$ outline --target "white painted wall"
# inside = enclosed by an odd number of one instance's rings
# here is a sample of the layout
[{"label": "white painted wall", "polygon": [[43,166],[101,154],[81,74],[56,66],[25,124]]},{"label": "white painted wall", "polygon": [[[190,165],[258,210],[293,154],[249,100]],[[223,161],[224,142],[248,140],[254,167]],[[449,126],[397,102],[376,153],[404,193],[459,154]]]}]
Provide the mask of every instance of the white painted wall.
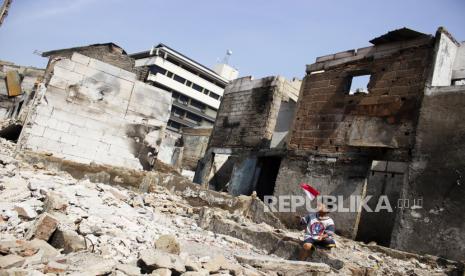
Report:
[{"label": "white painted wall", "polygon": [[214,70],[216,73],[229,81],[236,79],[239,75],[239,71],[236,69],[227,64],[221,63],[215,65]]},{"label": "white painted wall", "polygon": [[157,82],[177,91],[178,92],[196,100],[216,109],[218,109],[220,104],[220,100],[216,100],[211,97],[196,90],[180,83],[179,82],[164,75],[158,74],[154,75],[150,74],[147,79],[152,81]]},{"label": "white painted wall", "polygon": [[459,48],[458,49],[455,59],[453,68],[452,77],[454,79],[465,79],[465,42],[462,42]]},{"label": "white painted wall", "polygon": [[[136,61],[136,66],[151,65],[156,65],[167,70],[188,80],[209,90],[221,96],[223,95],[223,89],[192,73],[166,60],[159,56],[155,56],[137,60]],[[181,92],[183,91],[178,91]]]},{"label": "white painted wall", "polygon": [[455,59],[458,47],[445,33],[441,32],[439,36],[439,42],[437,51],[435,57],[433,73],[431,84],[433,86],[450,86],[451,82],[453,66]]}]

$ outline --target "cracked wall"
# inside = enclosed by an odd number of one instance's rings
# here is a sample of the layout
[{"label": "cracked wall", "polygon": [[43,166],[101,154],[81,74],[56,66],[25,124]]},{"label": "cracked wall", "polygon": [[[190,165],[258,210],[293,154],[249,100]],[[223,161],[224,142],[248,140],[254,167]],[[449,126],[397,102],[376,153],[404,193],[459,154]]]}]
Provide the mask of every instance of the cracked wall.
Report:
[{"label": "cracked wall", "polygon": [[249,76],[232,81],[226,88],[218,113],[205,156],[199,163],[194,181],[218,190],[227,190],[233,195],[245,194],[249,195],[255,189],[259,174],[259,163],[257,163],[257,152],[277,151],[279,155],[286,148],[288,132],[292,121],[300,86],[300,80],[296,79],[289,81],[279,76],[274,76],[256,79]]},{"label": "cracked wall", "polygon": [[105,164],[140,169],[150,169],[156,157],[162,137],[170,113],[171,93],[153,87],[137,80],[136,74],[98,60],[74,52],[71,59],[63,58],[50,64],[47,70],[50,74],[47,86],[37,95],[36,104],[23,131],[20,143],[22,149],[54,153],[53,156],[84,163],[90,163]]},{"label": "cracked wall", "polygon": [[[307,66],[307,74],[303,81],[294,121],[288,146],[289,152],[282,162],[273,195],[303,195],[299,186],[300,182],[307,182],[325,195],[343,196],[345,207],[349,207],[349,196],[359,196],[363,198],[371,192],[376,193],[387,185],[398,185],[399,178],[401,182],[406,172],[382,171],[383,177],[376,177],[374,162],[378,160],[385,161],[409,162],[415,139],[415,129],[425,85],[430,73],[434,44],[434,39],[430,36],[422,34],[414,38],[397,41],[390,41],[355,50],[351,50],[317,58],[316,63]],[[347,237],[356,238],[359,225],[363,225],[364,220],[377,221],[382,225],[383,216],[364,218],[359,208],[356,212],[336,212],[332,214],[337,223],[337,232]],[[369,73],[368,93],[350,93],[350,86],[353,77]],[[282,219],[292,226],[289,214],[280,214]],[[389,245],[389,238],[378,241]],[[394,193],[393,204],[396,204],[398,195]],[[392,229],[393,219],[387,227]],[[305,213],[302,207],[298,212]],[[405,31],[398,30],[393,33]]]},{"label": "cracked wall", "polygon": [[403,189],[404,197],[409,198],[421,198],[423,203],[422,209],[403,209],[400,215],[398,227],[394,231],[393,247],[403,250],[411,250],[423,254],[427,253],[458,260],[465,256],[465,208],[462,203],[465,196],[464,180],[465,174],[465,162],[463,157],[465,153],[465,125],[463,120],[465,116],[463,108],[465,104],[465,86],[455,86],[457,87],[429,88],[429,95],[425,96],[421,110],[417,132],[417,141],[413,156],[408,182]]}]

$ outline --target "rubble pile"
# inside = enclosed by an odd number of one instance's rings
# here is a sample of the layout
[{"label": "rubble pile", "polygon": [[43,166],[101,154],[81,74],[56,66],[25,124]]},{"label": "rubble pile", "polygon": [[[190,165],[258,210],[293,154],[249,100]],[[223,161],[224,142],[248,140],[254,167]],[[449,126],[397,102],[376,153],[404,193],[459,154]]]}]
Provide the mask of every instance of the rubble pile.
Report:
[{"label": "rubble pile", "polygon": [[88,179],[76,180],[67,173],[47,170],[42,163],[29,164],[13,158],[14,144],[0,138],[0,275],[53,275],[57,274],[76,275],[138,275],[142,274],[161,275],[323,275],[331,274],[351,275],[443,275],[455,269],[455,264],[446,262],[441,265],[428,259],[422,260],[408,255],[404,258],[389,256],[389,252],[377,252],[376,248],[338,237],[339,247],[330,252],[315,252],[312,262],[287,261],[279,251],[270,251],[270,244],[276,246],[276,242],[284,236],[291,240],[288,245],[281,247],[292,253],[298,249],[300,233],[276,229],[263,223],[257,224],[248,219],[218,208],[192,206],[178,193],[171,193],[166,187],[158,186],[151,187],[150,193],[141,193],[122,187],[90,182]]}]

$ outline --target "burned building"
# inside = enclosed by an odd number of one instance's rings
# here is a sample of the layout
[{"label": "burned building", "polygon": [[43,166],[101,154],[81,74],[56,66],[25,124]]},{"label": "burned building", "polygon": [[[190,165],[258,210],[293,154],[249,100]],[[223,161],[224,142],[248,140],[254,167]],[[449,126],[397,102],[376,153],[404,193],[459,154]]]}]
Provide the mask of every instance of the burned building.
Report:
[{"label": "burned building", "polygon": [[268,77],[254,80],[250,76],[234,80],[226,89],[213,130],[205,157],[200,162],[195,176],[194,181],[218,190],[228,190],[232,195],[249,194],[256,189],[259,196],[271,192],[266,190],[269,175],[261,172],[261,167],[273,167],[277,173],[280,163],[280,159],[286,147],[288,130],[292,119],[301,81],[297,80],[290,82],[281,77]]},{"label": "burned building", "polygon": [[29,104],[34,97],[37,84],[42,80],[45,70],[37,68],[17,65],[13,63],[4,61],[0,61],[0,137],[15,141],[18,139],[25,119],[27,114]]},{"label": "burned building", "polygon": [[[441,27],[434,37],[404,28],[390,32],[370,41],[374,46],[334,54],[317,58],[316,63],[307,66],[307,74],[304,79],[288,147],[289,151],[281,165],[274,189],[274,195],[299,194],[299,182],[308,182],[324,194],[338,196],[348,200],[351,196],[372,197],[367,205],[374,210],[380,197],[386,194],[394,211],[369,212],[360,209],[356,212],[337,212],[333,214],[341,234],[364,241],[375,241],[383,245],[424,253],[430,253],[455,258],[463,255],[465,243],[464,235],[460,233],[443,245],[438,245],[435,240],[446,233],[464,228],[463,207],[457,207],[465,191],[458,183],[463,167],[463,160],[457,158],[452,162],[440,162],[441,165],[427,170],[424,166],[434,164],[450,151],[454,152],[452,159],[465,144],[460,132],[464,125],[456,120],[464,115],[455,105],[463,101],[464,86],[456,86],[463,78],[463,64],[460,52],[464,45],[458,43]],[[369,76],[365,87],[350,87],[361,76]],[[443,109],[449,101],[453,101],[446,117]],[[444,210],[449,205],[445,213],[435,215],[436,210]],[[349,207],[350,201],[345,199],[343,207]],[[457,132],[451,131],[451,124],[455,125]],[[448,142],[441,139],[448,135]]]},{"label": "burned building", "polygon": [[42,55],[50,58],[45,75],[45,83],[41,84],[25,123],[18,144],[21,149],[50,153],[57,157],[83,163],[95,163],[139,169],[151,169],[159,149],[170,113],[171,99],[170,93],[139,81],[134,66],[134,61],[119,47],[111,43],[106,43],[47,52]]},{"label": "burned building", "polygon": [[[433,254],[455,259],[463,257],[465,250],[464,208],[461,204],[465,195],[462,181],[464,162],[463,156],[465,144],[463,103],[465,99],[464,43],[458,43],[443,27],[433,36],[404,28],[389,32],[370,41],[372,46],[337,53],[317,58],[315,63],[307,66],[306,75],[302,83],[294,116],[287,122],[292,122],[286,142],[277,155],[273,145],[276,127],[273,114],[280,108],[275,106],[273,93],[260,93],[272,87],[264,81],[259,85],[249,80],[240,79],[228,86],[201,170],[197,171],[195,181],[219,189],[227,185],[231,194],[250,194],[255,190],[260,197],[267,195],[282,196],[303,195],[299,183],[308,182],[324,195],[333,195],[343,200],[342,207],[349,208],[352,203],[350,198],[369,199],[367,206],[374,209],[382,196],[387,196],[394,211],[368,212],[356,203],[357,210],[348,212],[333,212],[332,216],[337,224],[337,232],[351,238],[424,254]],[[294,214],[276,213],[289,227]],[[297,213],[306,212],[303,207]]]}]

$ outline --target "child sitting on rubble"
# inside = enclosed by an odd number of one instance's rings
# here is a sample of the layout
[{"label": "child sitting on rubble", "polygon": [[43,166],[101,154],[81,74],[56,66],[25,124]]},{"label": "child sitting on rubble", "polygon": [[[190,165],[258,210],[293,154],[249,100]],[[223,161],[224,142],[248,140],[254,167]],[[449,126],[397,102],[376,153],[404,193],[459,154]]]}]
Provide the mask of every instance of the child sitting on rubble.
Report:
[{"label": "child sitting on rubble", "polygon": [[316,246],[331,248],[336,246],[333,236],[335,231],[335,227],[334,222],[328,215],[329,211],[325,205],[321,204],[318,206],[317,213],[310,213],[304,217],[300,217],[300,223],[306,226],[303,244],[303,247],[299,255],[299,259],[303,261],[310,255],[312,249]]}]

